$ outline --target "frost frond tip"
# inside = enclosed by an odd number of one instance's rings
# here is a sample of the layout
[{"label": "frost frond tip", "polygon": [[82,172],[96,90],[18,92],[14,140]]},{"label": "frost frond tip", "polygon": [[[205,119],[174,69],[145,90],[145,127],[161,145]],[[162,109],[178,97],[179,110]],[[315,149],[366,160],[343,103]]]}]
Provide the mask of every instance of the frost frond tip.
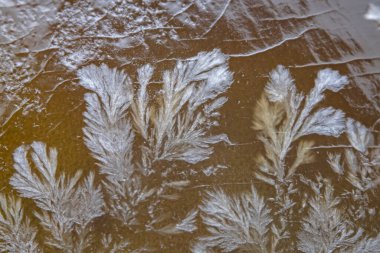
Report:
[{"label": "frost frond tip", "polygon": [[109,88],[115,88],[121,84],[126,82],[129,78],[123,71],[119,71],[115,68],[111,68],[104,64],[99,65],[101,66],[91,65],[87,66],[82,68],[83,69],[78,70],[78,76],[81,80],[80,85],[86,88],[95,92],[109,90]]},{"label": "frost frond tip", "polygon": [[[23,197],[35,199],[44,199],[48,194],[50,190],[44,191],[41,189],[49,189],[56,183],[55,176],[57,168],[57,150],[51,147],[48,151],[45,144],[41,142],[33,142],[31,146],[21,146],[17,148],[13,154],[14,162],[14,166],[16,173],[10,178],[10,183]],[[27,157],[30,147],[32,148],[31,156],[36,168],[42,177],[38,177],[37,174],[33,173]]]},{"label": "frost frond tip", "polygon": [[[77,171],[72,177],[68,177],[65,173],[57,174],[57,152],[55,148],[47,148],[45,143],[39,142],[34,142],[29,146],[22,146],[17,149],[14,154],[14,158],[15,162],[14,167],[16,171],[10,179],[10,184],[24,197],[33,199],[40,211],[35,212],[35,216],[39,219],[41,225],[50,235],[45,238],[47,244],[56,248],[65,249],[65,252],[78,252],[70,250],[79,247],[85,248],[89,246],[92,240],[92,236],[87,236],[90,223],[94,219],[102,215],[104,203],[103,196],[100,187],[96,187],[94,183],[94,174],[90,173],[86,180],[81,185],[79,182],[81,175],[81,171]],[[75,231],[77,238],[83,238],[78,241],[74,241],[69,239]],[[30,156],[33,162],[27,161]],[[32,172],[33,168],[38,173]],[[26,251],[13,251],[16,252],[28,252]]]},{"label": "frost frond tip", "polygon": [[154,72],[154,68],[152,65],[148,64],[145,65],[138,69],[137,73],[138,75],[138,80],[140,84],[140,85],[145,86],[148,84],[152,77]]},{"label": "frost frond tip", "polygon": [[291,90],[295,88],[294,83],[294,81],[288,69],[281,65],[278,65],[270,74],[270,79],[268,83],[265,88],[265,91],[269,100],[272,102],[279,102],[284,101],[284,100],[288,95]]},{"label": "frost frond tip", "polygon": [[330,90],[334,92],[337,92],[343,88],[344,88],[344,86],[348,84],[348,80],[347,76],[344,76],[340,75],[338,71],[335,71],[331,69],[327,68],[322,70],[318,72],[318,75],[315,81],[316,86],[318,90],[322,92],[325,90]]},{"label": "frost frond tip", "polygon": [[197,230],[196,219],[196,218],[198,214],[198,210],[191,210],[187,215],[180,223],[176,225],[176,229],[180,231],[188,232],[189,233],[193,232]]},{"label": "frost frond tip", "polygon": [[323,108],[317,111],[312,115],[306,119],[304,124],[299,134],[301,136],[313,134],[338,137],[345,129],[345,114],[340,110],[335,109],[331,107],[326,107],[328,108]]},{"label": "frost frond tip", "polygon": [[[107,115],[109,122],[114,123],[119,118],[123,116],[123,114],[130,104],[132,100],[133,95],[132,82],[127,74],[114,68],[109,68],[107,65],[103,64],[98,67],[94,65],[86,66],[78,71],[78,76],[80,80],[80,85],[85,88],[95,92],[99,98],[103,108],[102,108]],[[95,108],[95,105],[89,103],[96,103],[98,99],[93,98],[92,100],[86,100],[87,104]]]},{"label": "frost frond tip", "polygon": [[339,175],[343,175],[344,173],[344,167],[342,166],[341,159],[342,155],[341,154],[329,153],[328,152],[328,157],[327,161],[329,164],[332,170]]},{"label": "frost frond tip", "polygon": [[[220,49],[215,49],[209,52],[201,52],[197,54],[198,55],[187,60],[190,61],[195,61],[197,65],[196,69],[197,68],[201,69],[210,70],[220,65],[224,64],[228,61],[229,57],[223,53],[222,53]],[[203,78],[200,79],[204,79],[204,76]]]},{"label": "frost frond tip", "polygon": [[370,3],[367,11],[365,15],[364,16],[365,19],[370,20],[374,20],[378,22],[380,22],[380,6],[378,6],[374,4]]},{"label": "frost frond tip", "polygon": [[380,235],[375,236],[377,237],[372,238],[364,237],[354,248],[353,253],[375,253],[379,251],[380,247]]},{"label": "frost frond tip", "polygon": [[362,153],[366,152],[369,146],[374,144],[374,137],[370,131],[362,124],[361,123],[350,118],[348,118],[346,122],[346,132],[349,140],[352,146],[357,150]]},{"label": "frost frond tip", "polygon": [[[326,252],[353,252],[348,249],[356,244],[363,234],[363,230],[359,228],[355,230],[352,226],[352,224],[345,219],[341,210],[339,210],[338,206],[340,199],[334,196],[332,186],[327,184],[323,196],[317,196],[309,201],[310,208],[307,216],[303,219],[301,231],[297,234],[298,240],[298,250],[305,253]],[[325,251],[321,251],[321,249],[326,249]]]},{"label": "frost frond tip", "polygon": [[229,196],[221,190],[209,191],[200,208],[202,212],[201,218],[206,225],[210,235],[199,239],[202,244],[198,244],[198,251],[192,252],[204,252],[200,249],[217,247],[224,252],[229,252],[237,250],[245,249],[249,252],[260,252],[267,246],[267,236],[272,220],[270,210],[266,205],[263,198],[260,197],[253,186],[250,192],[244,193],[237,196]]},{"label": "frost frond tip", "polygon": [[20,253],[18,252],[27,253],[34,253],[41,252],[35,238],[37,233],[35,228],[30,224],[30,220],[24,216],[24,212],[21,204],[21,200],[10,197],[0,194],[0,252]]}]

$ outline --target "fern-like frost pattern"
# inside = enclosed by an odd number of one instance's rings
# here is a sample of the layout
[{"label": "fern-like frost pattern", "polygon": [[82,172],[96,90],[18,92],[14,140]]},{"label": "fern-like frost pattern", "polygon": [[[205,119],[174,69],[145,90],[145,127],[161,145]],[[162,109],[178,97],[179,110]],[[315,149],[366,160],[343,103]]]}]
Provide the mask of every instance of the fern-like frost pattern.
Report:
[{"label": "fern-like frost pattern", "polygon": [[[231,194],[221,187],[203,191],[201,203],[186,210],[180,215],[170,208],[181,201],[184,191],[193,183],[191,174],[197,174],[194,168],[211,157],[217,144],[232,144],[226,134],[216,132],[220,122],[220,110],[227,101],[226,95],[234,80],[228,65],[228,57],[217,49],[175,62],[172,69],[163,71],[160,77],[152,64],[146,64],[137,69],[134,81],[124,70],[110,67],[105,64],[84,66],[77,71],[80,86],[86,89],[83,135],[85,143],[100,170],[86,173],[78,170],[71,174],[59,170],[58,150],[40,142],[20,146],[13,153],[14,171],[9,183],[24,200],[0,193],[0,252],[48,252],[52,251],[76,253],[87,252],[143,252],[166,249],[162,242],[139,242],[138,238],[162,238],[169,236],[198,233],[201,222],[203,228],[190,245],[193,253],[219,252],[282,253],[293,252],[316,253],[379,253],[380,239],[377,227],[370,226],[378,221],[377,190],[380,183],[380,150],[375,125],[370,128],[352,118],[347,117],[343,111],[328,105],[327,93],[337,93],[346,88],[349,82],[347,77],[332,69],[323,69],[318,72],[311,90],[305,94],[299,91],[289,70],[280,64],[271,72],[263,93],[254,108],[251,128],[265,151],[255,155],[256,166],[251,170],[255,177],[249,183],[250,189],[244,192]],[[345,139],[347,145],[328,146],[326,166],[329,172],[338,174],[338,178],[327,178],[322,168],[315,171],[314,180],[305,172],[318,155],[315,151],[318,147],[310,139],[312,135],[327,136],[326,140]],[[105,219],[116,232],[112,234],[94,230],[98,219]],[[22,201],[34,202],[34,220],[23,212]],[[334,192],[333,183],[334,179],[342,183],[344,192]],[[377,8],[372,4],[365,17],[373,20]],[[215,174],[211,166],[202,171],[207,175]],[[40,232],[45,241],[40,241]],[[102,247],[97,247],[99,239]]]},{"label": "fern-like frost pattern", "polygon": [[[213,152],[213,145],[221,142],[230,143],[225,134],[211,135],[210,130],[217,126],[220,115],[218,111],[228,99],[222,95],[231,87],[233,74],[228,70],[228,57],[216,49],[210,52],[203,52],[194,57],[176,63],[173,70],[163,71],[161,91],[152,96],[151,81],[154,74],[154,66],[147,64],[137,70],[137,87],[128,75],[124,71],[111,68],[103,64],[99,66],[91,65],[78,71],[81,85],[91,92],[85,94],[86,108],[84,115],[86,125],[84,129],[85,141],[93,156],[98,161],[100,172],[106,176],[103,182],[109,200],[106,208],[111,216],[119,220],[129,229],[143,224],[159,234],[176,234],[184,232],[191,233],[197,229],[196,222],[197,210],[189,211],[185,218],[166,224],[162,222],[168,214],[164,214],[159,206],[166,201],[175,201],[180,197],[175,191],[181,191],[190,184],[189,180],[169,181],[165,179],[167,171],[160,174],[160,184],[152,185],[149,181],[150,176],[159,174],[161,166],[167,162],[184,162],[190,165],[198,163],[209,158]],[[139,212],[147,212],[149,216],[148,222],[139,220]],[[136,145],[137,139],[142,144]]]},{"label": "fern-like frost pattern", "polygon": [[[41,211],[34,213],[41,225],[49,235],[46,239],[46,244],[66,252],[81,252],[92,244],[90,229],[92,220],[103,215],[103,196],[100,188],[94,185],[94,174],[91,172],[81,184],[80,180],[82,172],[78,170],[73,177],[69,177],[63,173],[59,175],[57,169],[58,169],[57,158],[58,154],[55,148],[47,149],[46,144],[39,142],[35,142],[28,146],[22,146],[16,149],[14,153],[14,167],[16,171],[10,180],[10,184],[19,192],[22,197],[28,198],[33,200]],[[33,163],[33,168],[37,170],[38,174],[33,172],[28,158],[29,154]]]},{"label": "fern-like frost pattern", "polygon": [[0,206],[1,210],[0,217],[0,248],[2,252],[19,253],[19,252],[32,253],[36,253],[40,252],[39,247],[35,239],[37,232],[36,228],[32,226],[30,220],[24,216],[24,210],[23,210],[21,201],[22,200],[0,194]]},{"label": "fern-like frost pattern", "polygon": [[[265,93],[257,103],[254,113],[252,129],[258,132],[258,139],[263,144],[265,152],[258,155],[255,173],[258,180],[273,187],[273,190],[261,195],[253,186],[251,191],[231,196],[221,189],[207,192],[200,207],[202,220],[209,234],[198,238],[191,250],[196,253],[211,252],[216,249],[222,252],[302,252],[309,253],[356,252],[377,252],[379,244],[379,236],[371,237],[367,235],[365,229],[356,225],[359,218],[367,217],[366,214],[376,218],[377,208],[369,206],[373,191],[379,182],[378,169],[378,150],[373,133],[359,122],[345,116],[344,112],[329,106],[325,107],[321,105],[325,97],[325,91],[338,92],[348,84],[348,78],[331,69],[325,69],[318,72],[314,86],[307,95],[298,92],[289,70],[280,65],[270,73],[268,82],[265,88]],[[299,168],[314,161],[314,143],[304,138],[310,135],[340,137],[344,132],[347,136],[351,147],[345,149],[345,153],[329,153],[327,163],[341,178],[345,177],[355,189],[350,193],[335,196],[331,182],[319,174],[316,180],[307,179]],[[346,206],[349,198],[357,203],[353,206]]]}]

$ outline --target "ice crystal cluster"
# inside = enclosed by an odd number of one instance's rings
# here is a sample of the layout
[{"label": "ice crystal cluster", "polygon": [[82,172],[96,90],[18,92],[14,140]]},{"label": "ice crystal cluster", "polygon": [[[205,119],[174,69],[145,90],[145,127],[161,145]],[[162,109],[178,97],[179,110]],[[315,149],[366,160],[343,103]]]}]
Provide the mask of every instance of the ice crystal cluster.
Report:
[{"label": "ice crystal cluster", "polygon": [[[40,94],[42,89],[29,85],[51,71],[50,67],[59,68],[64,67],[67,71],[73,73],[79,68],[94,60],[118,59],[121,63],[128,61],[131,57],[121,57],[124,53],[111,54],[111,52],[127,52],[139,47],[143,50],[147,50],[152,43],[166,47],[168,42],[178,39],[177,31],[180,27],[167,23],[176,17],[165,11],[168,8],[156,1],[105,1],[101,0],[93,1],[86,0],[76,1],[50,0],[1,0],[0,5],[0,86],[6,85],[5,89],[0,94],[0,102],[7,111],[6,115],[0,118],[0,127],[3,127],[14,114],[21,110],[25,114],[31,111],[42,112],[46,102]],[[29,102],[25,104],[24,97],[29,97]]]},{"label": "ice crystal cluster", "polygon": [[[380,183],[380,152],[376,131],[347,116],[342,110],[326,105],[325,95],[338,92],[348,86],[348,78],[331,69],[320,70],[310,91],[306,94],[299,91],[289,70],[280,65],[270,72],[268,82],[253,111],[252,128],[264,150],[254,155],[255,165],[249,191],[231,194],[221,187],[200,192],[203,196],[200,205],[184,209],[181,214],[171,209],[172,205],[180,202],[184,192],[192,183],[193,176],[188,169],[212,157],[217,143],[231,144],[226,134],[216,132],[220,119],[220,109],[227,101],[226,94],[233,82],[227,56],[216,49],[176,63],[171,70],[164,71],[160,75],[150,63],[138,68],[135,75],[129,75],[124,70],[110,67],[105,64],[84,66],[77,73],[80,86],[85,89],[84,142],[99,169],[77,170],[73,174],[61,170],[58,159],[58,150],[40,141],[22,145],[13,152],[14,170],[9,183],[19,196],[0,194],[0,251],[5,252],[144,252],[173,249],[150,242],[140,242],[139,237],[171,239],[178,235],[191,234],[193,239],[188,250],[196,253],[213,252],[236,252],[375,253],[380,247],[380,235],[377,227],[370,224],[378,222],[377,190]],[[315,160],[317,146],[309,140],[312,135],[327,136],[326,141],[338,138],[345,140],[347,145],[324,146],[334,151],[327,152],[326,170],[320,168],[312,175],[306,172]],[[334,179],[344,186],[343,192],[333,189]],[[98,228],[104,221],[112,227],[112,232]],[[25,213],[24,204],[34,211]],[[336,178],[329,177],[327,173],[336,173]]]},{"label": "ice crystal cluster", "polygon": [[[191,59],[178,62],[171,71],[164,71],[162,79],[162,91],[153,97],[150,91],[150,81],[154,73],[153,65],[145,65],[137,70],[137,79],[138,87],[134,87],[131,78],[122,71],[110,68],[105,65],[97,66],[91,65],[80,70],[78,74],[82,86],[92,92],[85,95],[87,107],[84,115],[86,126],[84,130],[85,142],[92,154],[98,161],[101,174],[105,175],[104,186],[108,198],[107,209],[110,215],[121,221],[124,226],[131,228],[142,223],[140,213],[148,213],[148,226],[154,231],[167,234],[173,234],[183,232],[191,232],[196,229],[194,224],[195,213],[191,210],[185,219],[162,225],[168,213],[162,213],[161,201],[176,200],[180,197],[175,191],[181,190],[189,184],[189,180],[167,181],[164,175],[176,173],[169,168],[163,168],[159,165],[166,161],[173,162],[180,161],[190,164],[195,164],[208,158],[213,152],[212,144],[229,141],[225,134],[214,135],[209,132],[217,123],[219,115],[218,110],[227,100],[223,95],[232,84],[232,76],[227,66],[227,57],[217,50],[206,53],[201,53]],[[162,181],[156,186],[148,180],[157,175]],[[138,137],[143,142],[136,147],[135,141]]]},{"label": "ice crystal cluster", "polygon": [[369,20],[373,20],[379,23],[380,23],[380,6],[370,3],[367,11],[364,17]]},{"label": "ice crystal cluster", "polygon": [[349,217],[353,220],[362,220],[370,218],[371,220],[376,219],[379,207],[369,203],[376,203],[376,189],[380,183],[380,157],[379,136],[374,134],[373,130],[368,128],[354,119],[348,118],[346,124],[346,133],[350,146],[345,148],[343,152],[329,153],[328,162],[332,170],[350,184],[347,186],[348,198],[356,204],[347,206]]},{"label": "ice crystal cluster", "polygon": [[[380,246],[380,236],[377,228],[369,227],[373,236],[368,236],[365,232],[365,224],[358,225],[357,220],[370,217],[371,221],[376,222],[378,207],[369,205],[375,202],[374,191],[380,182],[379,171],[379,149],[375,142],[375,138],[369,129],[353,119],[346,117],[342,110],[321,106],[326,91],[337,92],[348,84],[348,78],[330,69],[319,70],[313,87],[307,95],[299,92],[289,71],[284,66],[279,66],[270,73],[264,94],[257,103],[254,112],[252,129],[258,132],[258,140],[262,143],[265,152],[257,155],[255,172],[257,180],[269,185],[274,189],[261,195],[253,184],[250,191],[232,196],[221,189],[207,191],[200,206],[201,218],[208,232],[193,243],[192,251],[196,253],[211,252],[217,249],[222,252],[303,252],[307,253],[350,252],[377,252]],[[319,135],[337,138],[345,132],[349,141],[343,157],[341,153],[330,153],[328,163],[334,171],[340,175],[339,180],[343,177],[352,185],[345,192],[338,196],[334,195],[331,179],[323,177],[320,170],[315,180],[301,170],[314,160],[314,144],[305,137],[312,135]]]},{"label": "ice crystal cluster", "polygon": [[[95,177],[96,171],[90,170],[85,177],[80,169],[71,175],[59,170],[58,153],[55,148],[49,148],[43,142],[34,142],[30,145],[22,145],[14,151],[14,173],[10,180],[10,185],[25,199],[31,200],[35,206],[34,216],[37,224],[30,221],[31,217],[25,217],[20,199],[1,195],[0,238],[0,250],[10,252],[39,252],[48,249],[63,252],[93,252],[96,239],[101,238],[105,252],[116,252],[143,249],[145,245],[135,246],[132,238],[125,235],[156,233],[162,235],[173,235],[181,233],[191,233],[197,230],[196,220],[199,212],[196,208],[190,209],[184,217],[169,217],[165,204],[179,199],[181,191],[190,184],[190,178],[171,180],[167,179],[169,174],[176,175],[181,167],[176,167],[176,163],[192,165],[208,159],[213,154],[213,145],[221,142],[230,143],[226,134],[216,134],[214,129],[218,124],[220,115],[219,110],[228,99],[223,95],[232,85],[232,74],[228,68],[228,57],[218,50],[208,52],[203,52],[192,58],[177,62],[172,70],[164,71],[159,89],[153,87],[154,66],[148,65],[143,66],[137,70],[137,81],[133,82],[129,75],[122,71],[103,64],[99,66],[91,65],[78,70],[79,83],[89,92],[85,94],[86,110],[84,114],[84,142],[98,163],[100,183],[96,183]],[[112,219],[119,226],[120,235],[101,234],[95,229],[96,219]],[[38,228],[42,228],[43,243],[36,239]]]},{"label": "ice crystal cluster", "polygon": [[[64,21],[49,45],[35,50],[48,51],[54,46],[63,46],[60,58],[64,66],[77,70],[78,86],[85,91],[84,99],[85,103],[83,135],[85,145],[97,164],[83,172],[78,169],[71,173],[61,168],[57,149],[39,141],[19,146],[13,153],[14,167],[9,185],[16,193],[0,194],[0,252],[146,252],[173,251],[171,242],[176,236],[190,234],[192,239],[188,250],[195,253],[216,252],[243,252],[368,253],[379,252],[380,246],[379,226],[370,225],[379,223],[378,189],[380,182],[380,158],[379,137],[374,127],[368,127],[347,115],[340,109],[328,105],[330,101],[324,98],[347,88],[348,78],[331,69],[323,69],[318,72],[311,89],[305,93],[301,92],[288,69],[280,65],[269,73],[269,80],[253,111],[251,129],[256,135],[255,139],[262,147],[261,151],[252,155],[255,165],[251,168],[253,177],[249,179],[249,191],[231,194],[223,187],[202,189],[197,192],[203,197],[198,205],[186,206],[179,212],[172,207],[188,201],[183,197],[194,182],[194,175],[204,162],[213,156],[215,147],[221,144],[232,145],[226,134],[217,132],[221,117],[220,110],[227,101],[226,95],[234,80],[228,65],[228,57],[218,49],[176,62],[171,70],[157,71],[152,64],[141,65],[134,74],[103,64],[87,65],[84,60],[89,60],[111,40],[114,45],[122,47],[143,41],[128,41],[127,36],[154,30],[160,31],[168,29],[170,36],[177,36],[174,27],[164,27],[169,21],[159,10],[168,4],[156,5],[149,1],[142,1],[143,8],[137,8],[128,2],[116,1],[111,4],[103,1],[76,1],[63,3],[64,8],[33,9],[27,4],[22,15],[31,16],[37,21],[31,25],[20,19],[15,25],[19,32],[0,36],[0,43],[8,45],[0,49],[5,63],[0,71],[5,73],[20,72],[20,82],[35,78],[38,71],[25,64],[8,61],[14,53],[8,43],[21,41],[36,24],[53,21],[51,15],[56,13]],[[343,141],[345,145],[326,145],[328,159],[314,164],[320,147],[311,140],[313,136],[324,136],[323,142]],[[1,125],[5,124],[21,106],[8,110],[0,107]],[[172,9],[172,14],[184,21],[185,11],[194,4],[190,3],[178,12]],[[366,17],[375,20],[377,7],[372,4]],[[4,16],[0,30],[9,30],[9,16]],[[3,82],[9,82],[8,75],[3,75],[0,80],[0,92],[4,91]],[[9,106],[17,97],[8,95],[3,99]],[[209,176],[215,173],[212,166],[202,171]],[[202,34],[210,33],[221,16]],[[33,61],[34,54],[29,56],[19,62]],[[122,19],[118,29],[108,29]],[[221,14],[225,13],[231,1],[227,1]],[[340,183],[343,189],[333,189],[336,182]],[[74,9],[81,9],[86,15],[78,15]],[[49,3],[56,8],[60,1]],[[94,48],[88,41],[98,42]],[[203,5],[197,1],[195,5],[199,8]]]},{"label": "ice crystal cluster", "polygon": [[[0,188],[0,252],[179,252],[185,248],[190,252],[244,252],[367,253],[380,252],[380,229],[379,200],[380,173],[379,120],[372,125],[356,118],[354,110],[346,113],[338,107],[348,101],[349,106],[366,99],[376,117],[380,109],[378,95],[376,38],[364,28],[358,34],[350,17],[360,1],[280,1],[236,1],[184,0],[178,1],[134,0],[0,0],[0,141],[5,134],[9,142],[17,142],[13,151],[13,168],[0,168],[9,173],[9,184]],[[249,165],[244,168],[247,175],[244,182],[233,181],[239,165],[219,164],[218,148],[227,148],[227,157],[235,155],[240,164],[240,147],[252,144],[231,141],[219,127],[225,123],[221,113],[234,78],[228,66],[229,56],[240,60],[263,53],[270,55],[271,49],[291,48],[294,41],[305,56],[301,65],[290,65],[295,69],[344,64],[349,75],[345,76],[329,68],[317,71],[314,83],[300,86],[286,67],[280,65],[271,71],[262,94],[252,94],[254,105],[252,118],[238,126],[249,130],[255,137],[251,140],[258,149],[250,155]],[[31,110],[40,112],[45,110],[61,84],[73,84],[61,88],[85,93],[83,109],[83,142],[94,163],[87,168],[65,168],[60,143],[55,147],[43,142],[13,140],[12,127],[19,129],[24,126],[18,120]],[[226,55],[217,49],[175,62],[171,59],[186,49],[193,49],[215,43],[224,48]],[[363,18],[380,23],[380,6],[374,2],[369,4]],[[339,98],[350,84],[364,93],[356,98],[345,96],[346,101],[331,101],[330,96]],[[234,109],[245,103],[240,97],[230,105]],[[133,68],[139,62],[148,60],[152,63]],[[59,83],[50,87],[52,78]],[[175,246],[186,244],[180,251]],[[2,150],[9,147],[0,142]],[[163,71],[161,62],[168,63]],[[234,67],[241,68],[234,60]]]}]

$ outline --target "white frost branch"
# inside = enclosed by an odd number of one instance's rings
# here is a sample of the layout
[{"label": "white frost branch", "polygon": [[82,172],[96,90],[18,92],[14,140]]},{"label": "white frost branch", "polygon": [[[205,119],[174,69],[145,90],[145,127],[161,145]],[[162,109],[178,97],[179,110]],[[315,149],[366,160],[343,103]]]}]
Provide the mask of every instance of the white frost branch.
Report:
[{"label": "white frost branch", "polygon": [[[50,235],[46,240],[47,244],[66,251],[67,252],[81,252],[91,244],[88,227],[93,219],[103,215],[103,198],[100,188],[94,186],[94,176],[91,172],[83,184],[78,183],[82,174],[79,170],[73,177],[69,177],[64,173],[57,177],[57,150],[53,148],[47,149],[46,145],[41,142],[34,142],[29,146],[22,146],[16,149],[14,153],[14,167],[16,171],[10,180],[10,184],[24,197],[33,199],[41,211],[35,213],[41,224]],[[30,153],[33,163],[33,167],[31,167],[28,159],[29,148],[33,149]],[[32,170],[36,169],[38,173],[33,172]]]},{"label": "white frost branch", "polygon": [[349,252],[347,250],[354,246],[359,240],[363,232],[360,228],[355,231],[352,224],[349,223],[343,216],[337,206],[339,203],[339,199],[333,196],[333,191],[332,186],[328,184],[325,188],[323,196],[316,192],[317,196],[309,201],[310,208],[308,216],[302,220],[302,229],[298,234],[298,249],[302,252],[308,253],[323,252],[329,253],[330,252]]},{"label": "white frost branch", "polygon": [[265,204],[264,199],[260,197],[253,186],[250,192],[241,194],[238,196],[229,196],[221,190],[212,191],[208,192],[200,207],[202,212],[202,219],[210,235],[200,238],[193,252],[202,252],[199,248],[218,248],[225,252],[231,252],[236,250],[240,250],[244,252],[266,252],[268,240],[267,236],[272,220],[270,215],[270,211]]},{"label": "white frost branch", "polygon": [[24,209],[23,211],[21,200],[10,197],[0,194],[0,252],[19,253],[21,252],[26,253],[34,253],[41,252],[35,239],[37,232],[35,228],[31,226],[29,219],[24,217]]},{"label": "white frost branch", "polygon": [[363,16],[368,20],[373,20],[378,22],[379,24],[380,22],[380,6],[378,6],[374,4],[370,3],[367,11],[365,15]]},{"label": "white frost branch", "polygon": [[336,92],[342,89],[348,84],[348,80],[346,76],[342,76],[336,71],[330,69],[326,69],[319,71],[316,79],[314,88],[306,96],[298,92],[290,73],[287,69],[280,65],[270,73],[268,83],[265,88],[265,95],[259,101],[255,109],[252,128],[260,132],[259,137],[260,141],[264,144],[265,151],[265,155],[259,156],[258,161],[262,173],[256,173],[259,179],[271,184],[275,184],[273,180],[281,181],[290,179],[300,165],[311,161],[310,149],[312,145],[301,140],[297,147],[297,157],[290,169],[285,166],[287,157],[294,144],[302,137],[313,134],[337,137],[345,130],[345,114],[340,110],[329,107],[325,107],[317,110],[316,108],[325,97],[324,93],[327,89]]}]

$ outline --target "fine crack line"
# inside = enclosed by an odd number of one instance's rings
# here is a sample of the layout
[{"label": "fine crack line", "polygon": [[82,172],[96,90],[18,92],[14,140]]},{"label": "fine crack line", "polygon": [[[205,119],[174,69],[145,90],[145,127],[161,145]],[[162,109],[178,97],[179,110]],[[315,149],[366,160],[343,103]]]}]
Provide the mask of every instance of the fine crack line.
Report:
[{"label": "fine crack line", "polygon": [[227,54],[231,57],[249,57],[258,54],[266,52],[282,45],[289,41],[296,40],[303,36],[306,33],[313,30],[317,30],[321,28],[313,27],[312,28],[308,28],[303,31],[295,36],[286,38],[283,40],[268,47],[262,49],[251,51],[246,53],[238,54]]}]

